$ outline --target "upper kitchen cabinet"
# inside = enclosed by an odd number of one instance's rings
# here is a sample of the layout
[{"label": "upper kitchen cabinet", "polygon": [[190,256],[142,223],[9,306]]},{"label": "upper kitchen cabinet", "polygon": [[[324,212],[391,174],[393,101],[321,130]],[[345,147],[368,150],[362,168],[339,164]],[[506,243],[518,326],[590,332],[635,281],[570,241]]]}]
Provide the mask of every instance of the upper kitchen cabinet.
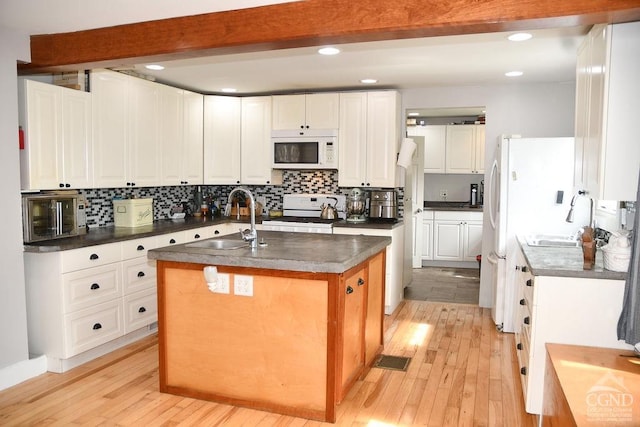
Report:
[{"label": "upper kitchen cabinet", "polygon": [[290,95],[280,95],[272,97],[272,106],[273,110],[272,125],[272,130],[298,130],[300,135],[304,135],[306,130],[319,129],[337,129],[339,122],[339,97],[338,93],[318,93],[316,94]]},{"label": "upper kitchen cabinet", "polygon": [[396,158],[400,136],[400,97],[397,91],[380,91],[378,92],[364,92],[344,93],[340,94],[339,152],[339,161],[338,176],[339,186],[352,187],[395,187],[398,183],[396,173]]},{"label": "upper kitchen cabinet", "polygon": [[577,190],[587,190],[590,197],[605,200],[635,200],[640,166],[640,146],[637,142],[636,117],[640,107],[640,82],[637,77],[637,71],[640,66],[640,21],[631,23],[594,26],[579,49],[577,63],[576,88],[575,169],[574,184]]},{"label": "upper kitchen cabinet", "polygon": [[168,86],[160,85],[160,112],[161,116],[160,125],[161,158],[161,173],[163,185],[195,185],[203,183],[203,95]]},{"label": "upper kitchen cabinet", "polygon": [[160,129],[160,85],[145,80],[106,70],[94,70],[91,74],[91,84],[93,99],[93,125],[94,147],[93,153],[94,183],[96,187],[113,187],[154,186],[160,184],[160,160],[161,152],[158,148]]},{"label": "upper kitchen cabinet", "polygon": [[428,126],[415,126],[407,128],[408,136],[424,136],[424,173],[437,173],[442,174],[446,172],[446,143],[447,125],[430,125]]},{"label": "upper kitchen cabinet", "polygon": [[446,131],[446,173],[461,174],[480,174],[484,173],[485,150],[485,125],[448,125]]},{"label": "upper kitchen cabinet", "polygon": [[21,169],[21,188],[27,190],[40,190],[77,188],[87,188],[92,186],[92,174],[90,169],[92,144],[91,139],[91,94],[89,93],[24,79],[24,96],[21,100],[21,124],[25,133],[25,148],[20,151]]},{"label": "upper kitchen cabinet", "polygon": [[262,96],[260,97],[246,97],[241,99],[241,163],[240,172],[242,184],[257,185],[278,185],[282,183],[282,171],[272,170],[271,124],[272,126],[271,101],[271,96]]},{"label": "upper kitchen cabinet", "polygon": [[241,98],[224,96],[205,96],[204,101],[204,184],[219,185],[231,185],[240,183],[241,157]]}]

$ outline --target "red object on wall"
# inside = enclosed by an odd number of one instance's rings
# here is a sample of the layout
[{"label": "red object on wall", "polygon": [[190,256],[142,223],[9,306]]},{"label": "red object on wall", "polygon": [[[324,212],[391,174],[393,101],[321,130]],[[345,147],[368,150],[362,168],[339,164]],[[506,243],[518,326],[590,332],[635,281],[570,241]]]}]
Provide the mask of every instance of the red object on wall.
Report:
[{"label": "red object on wall", "polygon": [[20,125],[19,128],[19,149],[23,150],[25,148],[24,143],[24,131]]}]

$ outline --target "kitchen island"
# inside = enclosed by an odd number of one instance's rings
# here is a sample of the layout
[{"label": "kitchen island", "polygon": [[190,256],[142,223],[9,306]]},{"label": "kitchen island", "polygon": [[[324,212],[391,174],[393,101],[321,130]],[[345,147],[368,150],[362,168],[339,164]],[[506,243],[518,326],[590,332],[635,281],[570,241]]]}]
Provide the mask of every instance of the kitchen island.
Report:
[{"label": "kitchen island", "polygon": [[[228,250],[211,249],[206,243],[217,239],[151,250],[147,255],[157,261],[160,391],[323,421],[335,422],[337,406],[357,379],[371,366],[382,349],[385,263],[385,250],[392,240],[387,237],[264,232],[259,233],[260,246],[253,250],[247,247]],[[204,266],[217,266],[218,285],[215,292],[210,290],[203,274]]]}]

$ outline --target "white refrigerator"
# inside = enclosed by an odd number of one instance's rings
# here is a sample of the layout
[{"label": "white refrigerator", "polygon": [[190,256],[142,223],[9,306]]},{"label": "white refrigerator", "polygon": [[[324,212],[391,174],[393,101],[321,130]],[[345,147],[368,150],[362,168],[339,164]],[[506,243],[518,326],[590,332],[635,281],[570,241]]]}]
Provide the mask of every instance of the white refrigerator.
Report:
[{"label": "white refrigerator", "polygon": [[517,236],[531,234],[555,234],[570,235],[589,222],[589,208],[583,210],[577,197],[573,223],[567,223],[566,219],[573,194],[574,154],[574,138],[528,138],[500,137],[489,174],[484,204],[489,208],[489,218],[493,235],[491,252],[482,257],[489,262],[492,287],[492,317],[498,328],[506,332],[514,332],[515,291]]}]

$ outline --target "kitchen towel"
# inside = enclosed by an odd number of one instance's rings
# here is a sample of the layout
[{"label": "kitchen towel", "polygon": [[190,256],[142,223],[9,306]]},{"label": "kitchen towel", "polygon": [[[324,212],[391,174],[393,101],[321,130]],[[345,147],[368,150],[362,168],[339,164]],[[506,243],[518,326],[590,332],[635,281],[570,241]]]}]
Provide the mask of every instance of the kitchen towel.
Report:
[{"label": "kitchen towel", "polygon": [[618,323],[617,331],[618,339],[623,340],[628,344],[635,345],[640,342],[640,285],[638,281],[640,274],[640,241],[637,230],[640,225],[640,209],[638,209],[640,198],[640,178],[639,176],[638,190],[636,200],[636,208],[633,232],[630,262],[625,285],[622,311]]},{"label": "kitchen towel", "polygon": [[417,147],[416,143],[410,138],[404,138],[402,142],[398,158],[397,164],[402,167],[406,169],[411,165],[413,153]]}]

